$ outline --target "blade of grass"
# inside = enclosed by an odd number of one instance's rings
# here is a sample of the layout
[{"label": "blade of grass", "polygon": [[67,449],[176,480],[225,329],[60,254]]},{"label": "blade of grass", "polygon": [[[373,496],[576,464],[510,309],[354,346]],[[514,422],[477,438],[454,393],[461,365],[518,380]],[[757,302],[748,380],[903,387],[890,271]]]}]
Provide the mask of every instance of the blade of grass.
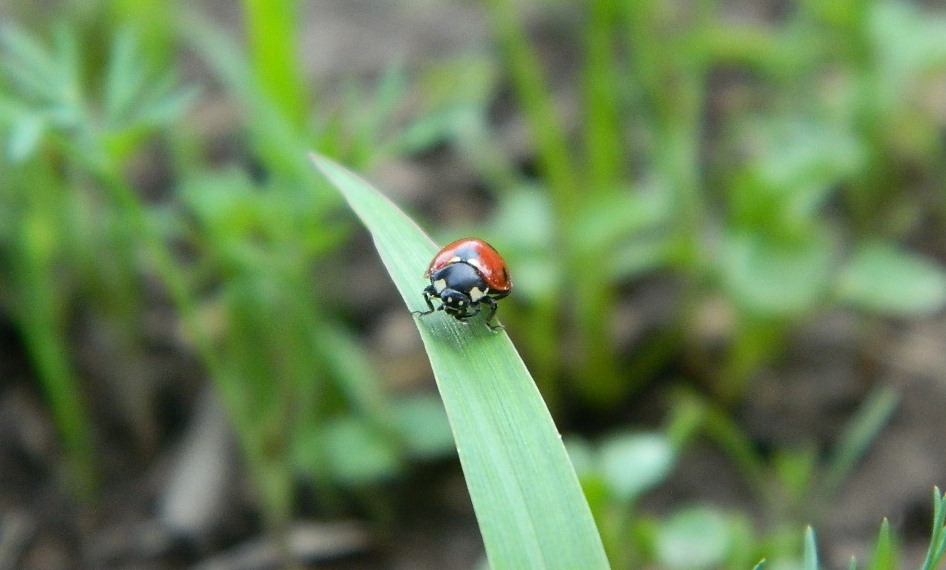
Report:
[{"label": "blade of grass", "polygon": [[67,331],[67,290],[63,285],[61,262],[67,250],[68,235],[62,231],[64,217],[60,214],[69,202],[63,199],[64,189],[57,182],[51,168],[45,162],[33,161],[25,169],[7,172],[8,191],[27,197],[28,201],[14,225],[16,238],[11,257],[15,287],[22,296],[18,316],[26,344],[58,428],[67,460],[67,483],[73,486],[80,496],[88,497],[97,484],[96,457],[92,427],[82,386],[69,359],[70,350]]},{"label": "blade of grass", "polygon": [[890,525],[888,519],[884,517],[876,542],[873,558],[867,570],[895,570],[897,567],[897,563],[894,544],[890,529]]},{"label": "blade of grass", "polygon": [[850,421],[833,454],[821,492],[823,497],[831,497],[867,451],[870,445],[889,422],[899,403],[899,392],[891,386],[883,386],[873,392]]},{"label": "blade of grass", "polygon": [[818,570],[819,566],[818,558],[816,537],[814,529],[809,525],[806,529],[804,537],[803,558],[803,570]]},{"label": "blade of grass", "polygon": [[[608,568],[603,546],[575,473],[556,428],[527,369],[505,333],[491,334],[479,320],[466,327],[440,313],[417,321],[445,405],[488,556],[494,568]],[[321,156],[311,155],[316,167],[337,187],[372,234],[378,252],[410,310],[425,310],[421,294],[423,270],[438,249],[419,227],[386,198],[357,176]]]},{"label": "blade of grass", "polygon": [[585,140],[588,154],[587,167],[589,190],[596,192],[616,186],[621,182],[625,160],[625,151],[621,137],[623,127],[615,78],[620,76],[622,70],[615,58],[615,30],[620,9],[619,3],[612,0],[596,0],[590,4],[590,22],[584,29],[586,46],[583,83],[584,91]]},{"label": "blade of grass", "polygon": [[298,59],[298,35],[296,30],[298,19],[296,2],[288,0],[244,0],[243,4],[246,14],[248,33],[252,50],[254,71],[259,85],[272,100],[281,113],[293,124],[301,126],[306,122],[306,89]]},{"label": "blade of grass", "polygon": [[551,190],[560,218],[565,220],[576,205],[579,174],[568,145],[564,128],[556,111],[549,87],[536,54],[529,45],[528,37],[520,21],[517,6],[508,0],[487,0],[485,6],[506,64],[512,84],[516,91],[536,147],[537,159]]},{"label": "blade of grass", "polygon": [[932,570],[938,567],[939,563],[946,552],[946,497],[940,491],[938,487],[934,487],[933,493],[934,509],[934,517],[931,535],[931,542],[923,565],[921,570]]},{"label": "blade of grass", "polygon": [[[280,102],[272,98],[260,83],[259,72],[247,64],[241,46],[226,34],[210,19],[196,9],[182,9],[180,17],[176,21],[177,28],[184,40],[204,59],[226,88],[230,96],[237,100],[244,109],[244,114],[251,133],[250,142],[270,175],[309,185],[313,177],[311,168],[305,159],[304,150],[312,147],[312,142],[299,126],[304,123],[294,122],[280,106]],[[320,201],[317,207],[321,209],[329,208],[331,203]]]}]

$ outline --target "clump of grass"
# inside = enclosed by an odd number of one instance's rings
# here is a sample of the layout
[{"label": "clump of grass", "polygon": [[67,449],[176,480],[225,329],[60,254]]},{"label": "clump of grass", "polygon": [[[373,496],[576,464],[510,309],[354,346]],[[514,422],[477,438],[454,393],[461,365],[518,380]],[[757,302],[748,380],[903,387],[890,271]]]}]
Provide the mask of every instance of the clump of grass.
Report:
[{"label": "clump of grass", "polygon": [[[159,76],[142,63],[133,34],[117,34],[108,50],[99,94],[87,88],[90,62],[84,59],[77,31],[64,27],[55,28],[53,49],[49,49],[35,37],[12,24],[2,30],[3,69],[6,80],[0,120],[8,137],[3,158],[7,174],[4,207],[13,223],[6,237],[11,250],[12,308],[25,333],[27,343],[53,409],[71,463],[77,468],[79,488],[89,491],[95,478],[92,434],[84,394],[68,356],[67,317],[71,298],[82,286],[100,289],[102,308],[125,327],[140,316],[140,285],[134,244],[141,234],[151,235],[146,214],[121,174],[122,165],[148,135],[175,122],[194,94],[174,88],[172,78]],[[96,216],[100,226],[91,232],[86,215]],[[164,252],[164,247],[152,247],[152,253]],[[110,252],[105,260],[98,259],[106,251]]]},{"label": "clump of grass", "polygon": [[[903,248],[898,242],[921,222],[909,176],[889,163],[919,165],[919,178],[935,186],[943,177],[941,151],[928,114],[926,128],[909,100],[933,89],[928,77],[946,68],[942,38],[946,20],[900,4],[847,2],[832,11],[804,2],[781,21],[767,26],[729,23],[714,2],[702,2],[693,10],[677,2],[592,2],[577,31],[582,60],[576,78],[580,92],[577,125],[566,125],[553,100],[553,92],[512,0],[496,0],[486,3],[498,47],[530,131],[539,174],[528,197],[548,218],[501,226],[512,251],[539,227],[546,229],[541,241],[553,255],[542,262],[557,268],[552,277],[535,275],[548,290],[533,299],[526,321],[544,323],[523,339],[541,354],[575,354],[554,348],[564,338],[577,349],[577,362],[568,364],[575,392],[599,409],[618,402],[640,383],[618,372],[620,356],[607,340],[617,284],[656,274],[677,275],[684,288],[668,332],[631,359],[630,369],[674,356],[689,339],[693,319],[704,303],[724,298],[735,316],[722,365],[707,372],[719,398],[733,403],[742,398],[755,371],[780,351],[797,324],[832,306],[848,307],[871,316],[907,317],[933,313],[946,304],[946,274],[940,264]],[[719,69],[743,69],[755,79],[740,87],[759,102],[706,116],[714,96],[707,86],[710,76]],[[892,30],[912,30],[909,41],[898,47],[892,39]],[[893,204],[902,217],[894,224],[881,204]],[[837,91],[821,88],[817,77],[832,76]],[[522,202],[500,198],[500,206],[523,211]],[[706,121],[717,121],[715,141],[707,140]],[[542,364],[551,377],[566,364]],[[570,302],[553,310],[547,306],[567,296]],[[556,322],[562,312],[570,325],[562,330]],[[907,135],[897,124],[916,125]]]},{"label": "clump of grass", "polygon": [[[339,504],[339,488],[354,489],[381,518],[385,502],[371,497],[373,486],[401,475],[408,460],[439,458],[451,449],[442,407],[430,396],[388,398],[353,333],[324,302],[313,272],[324,271],[325,257],[344,243],[348,225],[329,220],[340,199],[318,181],[305,156],[310,147],[328,148],[366,163],[399,147],[378,138],[404,91],[403,77],[396,69],[381,79],[376,91],[350,89],[351,105],[362,112],[335,119],[326,115],[296,121],[308,104],[305,85],[286,86],[283,78],[300,76],[299,64],[289,55],[248,57],[219,29],[193,13],[170,12],[181,35],[146,47],[134,23],[150,9],[143,3],[139,14],[122,9],[123,22],[92,17],[88,28],[79,23],[56,27],[51,48],[41,35],[10,25],[3,30],[4,81],[0,93],[0,130],[5,144],[0,212],[0,247],[12,262],[0,268],[2,310],[13,316],[27,342],[79,483],[92,496],[98,461],[86,393],[69,360],[75,346],[66,333],[76,306],[117,330],[115,356],[136,363],[144,346],[142,324],[155,284],[181,326],[184,347],[196,357],[224,400],[260,494],[262,510],[270,528],[279,533],[293,514],[295,483],[300,477],[314,482],[325,504]],[[185,122],[188,110],[204,103],[200,89],[179,86],[172,72],[160,72],[175,54],[150,49],[171,49],[180,38],[193,43],[217,71],[237,104],[244,104],[247,148],[256,153],[265,176],[254,178],[244,167],[212,172],[199,137]],[[160,203],[146,200],[129,175],[133,162],[157,140],[167,147],[174,184]],[[292,36],[295,22],[288,11],[275,20],[267,10],[289,10],[289,4],[254,5],[256,48],[267,55],[273,43]],[[150,411],[145,379],[129,374],[119,380],[137,388],[107,387],[134,400],[119,400],[125,420],[137,430]],[[365,450],[352,460],[351,448]]]}]

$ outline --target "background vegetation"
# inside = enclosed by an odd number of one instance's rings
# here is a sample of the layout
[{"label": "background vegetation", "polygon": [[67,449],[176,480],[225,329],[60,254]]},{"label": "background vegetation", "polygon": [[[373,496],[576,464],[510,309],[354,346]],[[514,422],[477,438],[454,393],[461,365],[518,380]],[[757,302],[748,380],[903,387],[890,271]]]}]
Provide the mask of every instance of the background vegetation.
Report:
[{"label": "background vegetation", "polygon": [[[3,502],[39,527],[65,517],[73,529],[53,549],[98,567],[115,559],[194,563],[260,533],[273,539],[285,560],[300,556],[292,539],[301,521],[356,519],[381,530],[381,560],[409,516],[404,497],[424,500],[425,488],[447,486],[455,448],[428,371],[397,352],[420,354],[406,311],[338,194],[314,171],[306,155],[314,149],[392,189],[441,242],[465,233],[485,237],[506,255],[517,289],[499,313],[564,435],[613,567],[683,568],[811,563],[804,525],[834,525],[832,557],[917,561],[928,551],[931,480],[908,476],[914,464],[896,466],[922,497],[919,558],[909,542],[908,506],[889,499],[894,530],[849,530],[831,514],[851,475],[904,413],[907,390],[921,390],[933,405],[918,424],[943,426],[944,368],[932,363],[921,383],[899,379],[894,347],[926,342],[941,351],[946,209],[946,15],[938,5],[888,0],[765,2],[648,0],[571,2],[490,0],[471,8],[446,5],[480,24],[478,40],[445,54],[389,61],[374,75],[350,70],[359,45],[334,55],[335,75],[320,74],[305,23],[339,7],[327,2],[168,3],[104,1],[0,6],[0,323],[3,331],[0,394],[9,426],[2,433]],[[242,466],[254,492],[217,516],[194,499],[216,495],[229,468],[206,467],[211,459]],[[108,532],[123,520],[152,521],[190,545],[143,548],[132,531],[129,544],[113,545]],[[239,452],[186,445],[219,404]],[[106,499],[140,490],[122,480],[151,481],[142,510],[116,514]],[[36,558],[36,532],[12,553],[23,563]],[[940,428],[922,460],[942,467]],[[34,497],[51,497],[60,514],[50,517]],[[841,353],[843,364],[806,369]],[[405,177],[427,190],[403,191]],[[356,2],[350,10],[390,10]]]}]

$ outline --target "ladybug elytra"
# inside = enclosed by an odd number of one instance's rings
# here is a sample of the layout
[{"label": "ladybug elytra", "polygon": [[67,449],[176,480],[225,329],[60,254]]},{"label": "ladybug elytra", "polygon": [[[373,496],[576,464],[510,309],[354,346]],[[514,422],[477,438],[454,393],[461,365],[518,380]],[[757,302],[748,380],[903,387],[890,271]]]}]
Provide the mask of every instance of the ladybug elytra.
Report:
[{"label": "ladybug elytra", "polygon": [[[475,238],[464,238],[446,245],[434,258],[423,276],[430,279],[430,285],[423,290],[424,298],[429,307],[429,311],[417,311],[413,313],[422,316],[441,310],[462,322],[479,314],[484,305],[488,313],[486,324],[494,333],[504,327],[490,323],[497,311],[497,300],[504,298],[511,292],[512,284],[505,262],[498,252],[485,241]],[[442,302],[436,309],[432,302],[436,298]]]}]

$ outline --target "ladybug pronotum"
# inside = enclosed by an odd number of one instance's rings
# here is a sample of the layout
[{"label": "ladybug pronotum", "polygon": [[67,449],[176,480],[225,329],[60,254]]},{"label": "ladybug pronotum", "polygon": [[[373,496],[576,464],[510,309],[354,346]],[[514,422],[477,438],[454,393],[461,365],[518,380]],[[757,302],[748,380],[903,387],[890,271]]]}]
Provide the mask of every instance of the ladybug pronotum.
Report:
[{"label": "ladybug pronotum", "polygon": [[[497,301],[509,295],[512,285],[505,262],[498,252],[485,241],[475,238],[463,238],[447,245],[434,258],[423,276],[430,279],[430,285],[423,290],[424,299],[429,307],[429,311],[417,311],[413,313],[422,316],[441,310],[458,320],[464,322],[480,313],[484,305],[487,312],[486,325],[494,332],[501,330],[503,326],[490,323],[497,311]],[[431,301],[436,298],[442,303],[436,309]]]}]

